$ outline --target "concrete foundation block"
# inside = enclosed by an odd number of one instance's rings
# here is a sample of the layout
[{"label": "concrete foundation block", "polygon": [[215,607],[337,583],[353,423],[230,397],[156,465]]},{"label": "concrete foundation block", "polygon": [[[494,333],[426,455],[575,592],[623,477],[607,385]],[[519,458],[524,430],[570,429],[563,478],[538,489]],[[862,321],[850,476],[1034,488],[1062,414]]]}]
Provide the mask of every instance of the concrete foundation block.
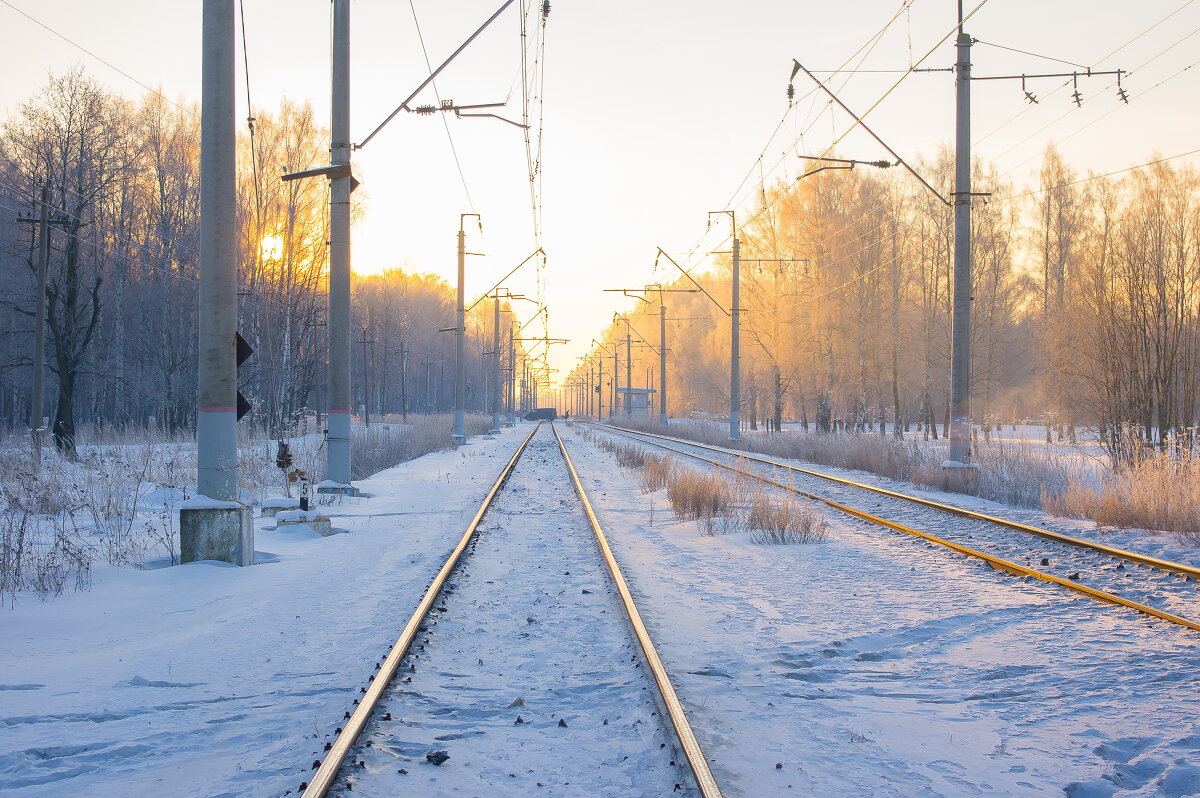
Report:
[{"label": "concrete foundation block", "polygon": [[327,480],[317,484],[316,489],[316,493],[321,494],[330,494],[354,497],[360,496],[359,489],[349,484],[343,483],[338,483],[331,480]]},{"label": "concrete foundation block", "polygon": [[230,502],[211,502],[211,506],[190,506],[186,503],[180,507],[181,562],[186,563],[205,560],[217,560],[240,566],[253,565],[254,547],[252,512],[250,507]]},{"label": "concrete foundation block", "polygon": [[280,511],[294,510],[299,509],[300,505],[299,499],[283,497],[265,498],[261,505],[261,517],[275,517]]},{"label": "concrete foundation block", "polygon": [[291,510],[280,511],[276,516],[277,522],[277,529],[294,525],[306,525],[322,536],[330,536],[332,532],[331,519],[317,511]]}]

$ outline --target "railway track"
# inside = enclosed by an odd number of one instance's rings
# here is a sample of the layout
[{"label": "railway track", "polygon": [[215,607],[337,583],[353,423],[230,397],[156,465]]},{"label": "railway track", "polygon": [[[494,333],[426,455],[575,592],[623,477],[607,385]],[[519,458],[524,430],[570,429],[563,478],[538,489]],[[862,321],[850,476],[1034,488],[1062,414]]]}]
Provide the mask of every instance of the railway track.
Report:
[{"label": "railway track", "polygon": [[350,792],[360,795],[420,794],[523,795],[548,787],[548,794],[591,792],[606,795],[684,794],[713,798],[721,794],[556,428],[539,424],[518,447],[425,593],[394,645],[379,662],[338,732],[315,756],[313,777],[301,787],[306,798]]},{"label": "railway track", "polygon": [[765,457],[672,437],[583,421],[590,428],[748,477],[820,502],[863,521],[925,540],[934,545],[985,561],[994,568],[1025,579],[1053,583],[1098,601],[1123,606],[1185,628],[1200,632],[1200,593],[1195,589],[1200,569],[1094,543],[1047,530],[842,478],[835,477]]}]

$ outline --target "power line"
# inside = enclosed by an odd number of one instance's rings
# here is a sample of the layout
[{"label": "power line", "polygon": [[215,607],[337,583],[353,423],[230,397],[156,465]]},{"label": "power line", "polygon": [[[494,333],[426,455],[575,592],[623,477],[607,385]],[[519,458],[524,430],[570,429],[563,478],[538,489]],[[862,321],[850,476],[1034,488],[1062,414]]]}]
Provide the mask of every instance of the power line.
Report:
[{"label": "power line", "polygon": [[84,47],[58,31],[14,5],[8,0],[0,0],[3,4],[39,26],[50,33],[142,87],[147,91],[180,109],[197,117],[196,112],[179,104],[92,51]]},{"label": "power line", "polygon": [[976,44],[980,44],[1026,55],[1072,66],[1082,69],[1090,69],[1089,66],[1076,63],[1057,58],[1015,48],[984,41],[977,39],[972,39],[972,43]]},{"label": "power line", "polygon": [[[1113,50],[1097,59],[1094,63],[1103,63],[1114,55],[1123,50],[1185,9],[1193,4],[1197,0],[1187,0],[1183,4]],[[1030,111],[1035,106],[1031,104],[1026,106],[1017,114],[1007,119],[995,128],[982,137],[974,141],[973,144],[980,144],[1011,124]],[[1072,81],[1065,81],[1043,96],[1048,97],[1053,96],[1066,87],[1072,85]],[[1164,54],[1165,50],[1136,68],[1142,69],[1158,57]],[[1026,141],[1046,129],[1047,125],[1019,143]],[[1063,114],[1049,124],[1053,124],[1067,116]]]},{"label": "power line", "polygon": [[251,85],[245,17],[244,0],[239,0],[239,14],[242,38],[245,82],[246,88],[247,122],[249,132],[252,173],[255,196],[255,212],[256,219],[261,225],[262,202],[256,143],[255,126],[255,119],[251,99]]},{"label": "power line", "polygon": [[[468,184],[456,147],[446,115],[442,113],[441,117],[449,144],[469,207],[472,212],[476,211]],[[432,72],[432,65],[425,44],[422,31],[413,0],[409,1],[414,23],[427,68]],[[442,101],[435,80],[431,85],[440,106]]]}]

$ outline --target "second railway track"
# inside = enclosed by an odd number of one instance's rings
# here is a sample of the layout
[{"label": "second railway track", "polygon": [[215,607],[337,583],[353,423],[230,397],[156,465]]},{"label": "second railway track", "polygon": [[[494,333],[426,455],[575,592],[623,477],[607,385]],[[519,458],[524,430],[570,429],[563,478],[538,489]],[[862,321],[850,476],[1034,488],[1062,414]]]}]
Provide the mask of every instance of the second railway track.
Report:
[{"label": "second railway track", "polygon": [[362,795],[579,795],[721,795],[656,652],[554,426],[541,424],[518,448],[392,649],[380,661],[356,708],[324,752],[315,751],[317,771],[305,788],[306,797],[351,792]]},{"label": "second railway track", "polygon": [[1200,569],[1080,540],[1062,534],[824,474],[770,458],[681,439],[607,425],[588,424],[593,428],[666,452],[744,474],[811,497],[869,522],[918,536],[961,553],[988,561],[993,567],[1021,576],[1054,582],[1066,588],[1104,602],[1118,604],[1195,631],[1200,631],[1200,594],[1196,581]]}]

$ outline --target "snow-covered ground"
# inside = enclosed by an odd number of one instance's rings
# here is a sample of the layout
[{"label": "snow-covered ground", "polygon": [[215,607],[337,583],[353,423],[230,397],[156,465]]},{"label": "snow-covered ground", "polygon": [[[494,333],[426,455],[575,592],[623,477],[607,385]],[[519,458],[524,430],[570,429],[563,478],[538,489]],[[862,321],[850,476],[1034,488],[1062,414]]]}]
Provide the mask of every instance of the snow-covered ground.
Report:
[{"label": "snow-covered ground", "polygon": [[[923,493],[939,502],[997,517],[1008,515],[1001,505],[961,494],[942,494],[932,491],[917,491],[910,485],[878,485],[887,481],[879,477],[841,469],[814,467],[776,457],[754,455],[756,460],[747,460],[742,453],[715,447],[706,447],[683,440],[662,440],[633,432],[592,426],[597,431],[640,446],[649,454],[676,456],[685,466],[698,462],[678,455],[691,453],[704,460],[719,462],[740,470],[757,473],[801,491],[857,509],[967,547],[1186,618],[1200,619],[1200,594],[1193,579],[1173,572],[1131,565],[1109,555],[1061,543],[988,522],[951,515],[937,509],[815,476],[821,474],[882,487],[905,496]],[[1188,546],[1166,535],[1143,534],[1134,538],[1133,551],[1161,557],[1168,541],[1177,559],[1193,565],[1200,555],[1193,546]],[[1023,522],[1053,529],[1056,520],[1035,513]],[[770,466],[772,462],[801,467],[809,474]],[[1094,531],[1074,537],[1096,537]],[[1052,530],[1071,535],[1064,529]]]},{"label": "snow-covered ground", "polygon": [[810,546],[754,547],[745,534],[705,537],[690,523],[676,523],[663,494],[637,495],[635,478],[614,471],[612,457],[575,438],[569,445],[628,577],[668,668],[727,795],[1048,795],[1188,795],[1200,793],[1200,693],[1191,672],[1200,664],[1196,635],[1125,609],[1109,608],[1050,586],[1028,584],[907,537],[830,514],[830,541]]},{"label": "snow-covered ground", "polygon": [[281,796],[307,779],[311,750],[334,731],[382,651],[386,651],[523,434],[527,425],[492,441],[476,440],[456,452],[430,454],[357,483],[372,499],[349,499],[328,508],[336,526],[350,532],[323,538],[306,531],[273,531],[274,519],[256,519],[256,567],[240,568],[204,563],[152,570],[99,569],[90,592],[70,593],[43,603],[28,595],[0,614],[0,793],[33,796],[152,796]]},{"label": "snow-covered ground", "polygon": [[[1200,567],[1200,548],[1173,535],[1154,531],[1100,527],[1089,520],[1066,518],[1027,508],[1013,507],[968,494],[942,491],[919,487],[908,482],[901,482],[864,471],[789,460],[764,453],[752,452],[756,457],[799,466],[813,472],[855,481],[901,493],[916,496],[1013,521],[1043,528],[1113,547],[1130,550],[1144,555]],[[1043,428],[1024,427],[1017,430],[1039,430]],[[726,450],[734,456],[741,454],[736,450]],[[1095,459],[1088,458],[1088,462],[1095,464]],[[873,498],[872,503],[884,501]],[[635,434],[635,430],[621,430]],[[688,446],[684,440],[680,445]]]},{"label": "snow-covered ground", "polygon": [[[726,795],[971,795],[1174,796],[1200,793],[1200,695],[1194,678],[1200,659],[1196,635],[1125,609],[1105,607],[1050,586],[1025,583],[908,538],[829,514],[829,542],[805,546],[755,546],[743,534],[712,537],[674,519],[664,494],[641,495],[635,476],[619,472],[610,456],[563,429],[585,485]],[[490,441],[423,457],[359,483],[373,497],[333,505],[334,525],[351,532],[326,538],[272,530],[271,519],[258,520],[257,567],[241,569],[202,564],[143,571],[109,568],[96,571],[94,589],[42,602],[26,596],[0,614],[0,792],[17,796],[274,796],[294,792],[409,614],[529,424]],[[503,615],[537,617],[526,594],[512,607],[499,591],[487,597]],[[518,534],[538,519],[513,513],[490,522]],[[465,753],[437,769],[442,778],[466,759]],[[533,658],[526,673],[535,684],[542,663]],[[661,795],[658,781],[646,783],[643,795]]]}]

